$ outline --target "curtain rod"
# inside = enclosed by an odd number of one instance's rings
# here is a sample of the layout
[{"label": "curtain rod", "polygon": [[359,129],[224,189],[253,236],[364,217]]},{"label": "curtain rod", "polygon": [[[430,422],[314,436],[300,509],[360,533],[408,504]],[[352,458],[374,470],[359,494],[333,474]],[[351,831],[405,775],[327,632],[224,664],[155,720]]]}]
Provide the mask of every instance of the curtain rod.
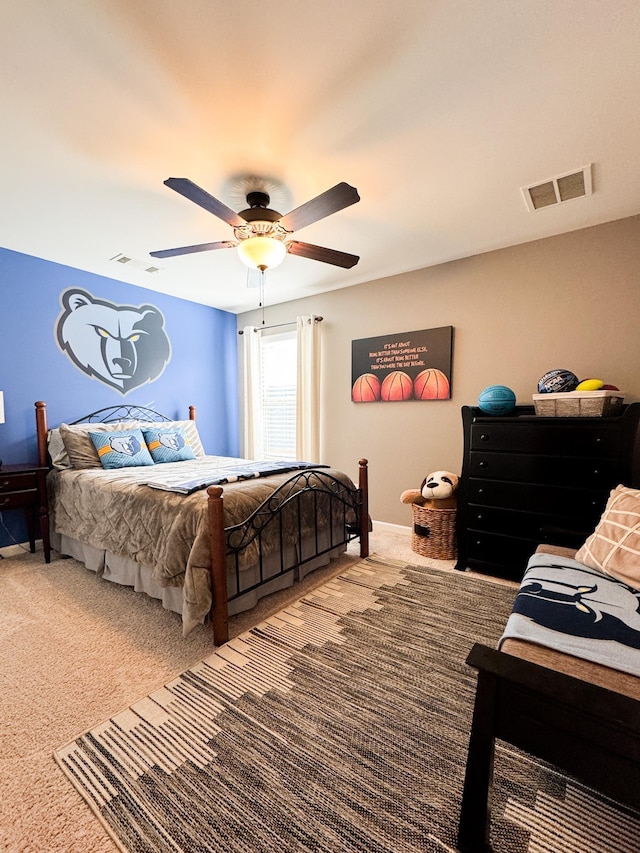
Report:
[{"label": "curtain rod", "polygon": [[[297,321],[290,321],[284,323],[274,324],[267,326],[254,327],[254,331],[258,331],[258,329],[264,330],[268,329],[272,329],[287,326],[296,325]],[[314,319],[314,323],[318,323],[323,320],[323,316],[315,316]],[[237,335],[243,335],[245,331],[239,330]]]}]

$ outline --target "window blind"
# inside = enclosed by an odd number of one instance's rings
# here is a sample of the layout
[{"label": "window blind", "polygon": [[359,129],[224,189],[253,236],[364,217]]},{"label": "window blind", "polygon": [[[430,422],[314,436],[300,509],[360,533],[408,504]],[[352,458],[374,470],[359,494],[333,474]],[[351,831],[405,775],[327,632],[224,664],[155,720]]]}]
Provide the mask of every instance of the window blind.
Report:
[{"label": "window blind", "polygon": [[261,379],[264,455],[265,459],[295,460],[296,452],[296,391],[297,383],[296,360],[296,332],[292,331],[261,337]]}]

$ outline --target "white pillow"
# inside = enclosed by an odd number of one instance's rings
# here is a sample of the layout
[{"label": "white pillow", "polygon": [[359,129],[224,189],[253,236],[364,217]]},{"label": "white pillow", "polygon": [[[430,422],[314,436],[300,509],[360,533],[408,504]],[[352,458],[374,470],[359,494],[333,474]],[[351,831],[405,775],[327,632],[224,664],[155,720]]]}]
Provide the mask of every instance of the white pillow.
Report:
[{"label": "white pillow", "polygon": [[68,456],[59,428],[55,428],[48,431],[47,438],[47,446],[52,465],[55,469],[65,469],[71,467],[71,463]]}]

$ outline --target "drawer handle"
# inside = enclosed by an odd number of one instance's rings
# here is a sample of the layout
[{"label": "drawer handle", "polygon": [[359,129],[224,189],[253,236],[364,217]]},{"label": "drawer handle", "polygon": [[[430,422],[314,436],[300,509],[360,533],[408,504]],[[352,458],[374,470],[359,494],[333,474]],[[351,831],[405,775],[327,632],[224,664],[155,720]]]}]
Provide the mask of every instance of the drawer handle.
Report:
[{"label": "drawer handle", "polygon": [[0,502],[0,506],[3,506],[9,503],[10,503],[11,499],[10,497],[3,497],[1,501]]},{"label": "drawer handle", "polygon": [[483,441],[488,441],[489,439],[489,435],[485,434],[481,434],[480,439]]},{"label": "drawer handle", "polygon": [[0,484],[0,488],[5,489],[11,487],[11,481],[7,479],[3,480]]},{"label": "drawer handle", "polygon": [[476,520],[481,521],[483,520],[483,516],[482,513],[478,513],[476,516]]},{"label": "drawer handle", "polygon": [[479,462],[479,467],[482,468],[486,468],[488,467],[488,463],[486,461],[483,461]]}]

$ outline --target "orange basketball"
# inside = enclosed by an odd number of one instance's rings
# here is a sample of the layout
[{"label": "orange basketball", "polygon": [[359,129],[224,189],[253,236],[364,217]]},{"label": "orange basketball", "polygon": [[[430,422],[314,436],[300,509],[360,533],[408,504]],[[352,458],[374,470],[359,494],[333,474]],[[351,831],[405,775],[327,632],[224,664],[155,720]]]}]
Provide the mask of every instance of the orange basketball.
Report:
[{"label": "orange basketball", "polygon": [[380,400],[380,396],[381,386],[378,377],[370,373],[366,373],[360,375],[353,384],[352,393],[352,401],[357,402],[370,402]]},{"label": "orange basketball", "polygon": [[391,371],[384,379],[381,388],[381,399],[384,401],[399,401],[412,399],[413,395],[413,384],[408,374],[403,371]]},{"label": "orange basketball", "polygon": [[446,375],[440,370],[436,368],[427,368],[419,373],[414,380],[413,389],[415,399],[421,400],[438,399],[448,399],[450,395],[450,384]]}]

